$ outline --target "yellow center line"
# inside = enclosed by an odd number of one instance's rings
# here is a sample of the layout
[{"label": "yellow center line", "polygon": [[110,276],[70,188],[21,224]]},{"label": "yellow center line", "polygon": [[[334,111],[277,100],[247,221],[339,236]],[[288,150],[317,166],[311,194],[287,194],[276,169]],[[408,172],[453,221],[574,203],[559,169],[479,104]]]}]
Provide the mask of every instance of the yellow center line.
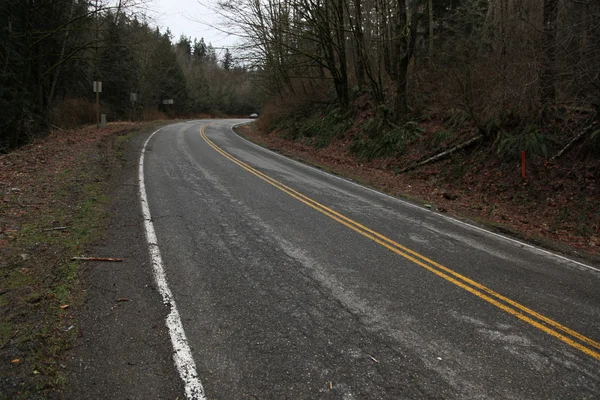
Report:
[{"label": "yellow center line", "polygon": [[356,232],[448,281],[489,303],[556,338],[585,353],[596,359],[600,360],[600,353],[581,344],[499,301],[500,300],[587,344],[600,349],[600,344],[589,338],[564,326],[557,322],[534,311],[453,270],[438,263],[370,229],[351,219],[329,208],[259,171],[228,153],[212,142],[206,135],[204,125],[199,132],[202,138],[216,151],[242,168],[303,203]]}]

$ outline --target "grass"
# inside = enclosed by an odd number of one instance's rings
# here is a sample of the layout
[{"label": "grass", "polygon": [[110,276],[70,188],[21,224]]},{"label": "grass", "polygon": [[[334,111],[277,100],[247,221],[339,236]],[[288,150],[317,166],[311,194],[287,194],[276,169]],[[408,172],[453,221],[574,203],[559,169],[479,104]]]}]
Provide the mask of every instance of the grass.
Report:
[{"label": "grass", "polygon": [[[86,152],[78,155],[73,163],[60,171],[33,171],[28,189],[23,189],[20,195],[40,198],[41,191],[48,191],[38,207],[22,208],[16,202],[0,204],[0,211],[9,214],[27,213],[24,218],[13,220],[16,227],[4,246],[3,255],[7,254],[7,263],[0,263],[0,346],[5,345],[0,351],[4,360],[17,360],[0,366],[0,374],[7,389],[0,394],[0,399],[27,399],[46,398],[49,392],[60,387],[67,382],[61,363],[77,332],[77,327],[70,329],[75,324],[70,312],[83,303],[83,295],[80,264],[70,260],[74,256],[83,254],[88,246],[101,240],[106,236],[106,215],[105,206],[109,200],[105,193],[112,168],[112,163],[124,157],[125,143],[143,130],[138,129],[119,136],[106,138],[100,143],[92,143]],[[66,226],[67,230],[43,230],[55,226]]]},{"label": "grass", "polygon": [[[84,168],[79,170],[69,170],[57,175],[55,183],[58,187],[56,201],[33,220],[23,225],[12,247],[27,254],[30,259],[13,260],[12,267],[3,281],[4,290],[11,289],[19,296],[2,297],[3,308],[11,306],[4,311],[0,339],[3,343],[12,338],[17,344],[11,353],[20,361],[13,364],[16,380],[22,382],[18,392],[10,398],[37,398],[43,392],[63,383],[66,377],[56,365],[57,359],[69,348],[75,330],[65,332],[70,319],[70,309],[60,309],[64,305],[76,305],[81,302],[80,279],[80,267],[78,263],[70,261],[70,257],[81,252],[85,246],[100,238],[105,216],[104,207],[107,200],[103,193],[107,172],[97,168],[90,169]],[[68,232],[52,231],[46,232],[42,229],[53,225],[57,221],[69,221]],[[90,183],[82,185],[73,184],[82,181]],[[23,379],[22,374],[29,375],[30,379]],[[101,182],[90,182],[100,178]]]}]

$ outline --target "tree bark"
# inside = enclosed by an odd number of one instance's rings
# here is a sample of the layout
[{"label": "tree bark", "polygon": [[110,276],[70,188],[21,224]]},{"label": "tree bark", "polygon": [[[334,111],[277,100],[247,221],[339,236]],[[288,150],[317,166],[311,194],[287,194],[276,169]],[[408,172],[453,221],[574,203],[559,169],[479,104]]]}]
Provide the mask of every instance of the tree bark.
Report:
[{"label": "tree bark", "polygon": [[554,104],[556,100],[556,73],[555,69],[556,53],[556,34],[557,32],[556,25],[558,13],[559,0],[544,0],[543,7],[543,21],[544,25],[543,30],[543,49],[544,49],[542,70],[540,76],[541,96],[542,106],[545,108]]},{"label": "tree bark", "polygon": [[[397,85],[395,115],[396,120],[400,120],[408,111],[407,93],[408,81],[408,70],[410,61],[414,52],[416,41],[416,36],[415,32],[416,28],[415,18],[412,18],[406,6],[406,0],[398,0],[398,20],[397,25],[399,34],[397,40],[397,72],[396,79]],[[402,49],[405,51],[401,57]]]},{"label": "tree bark", "polygon": [[429,62],[433,61],[432,60],[434,47],[434,30],[433,23],[434,25],[433,6],[433,0],[428,0],[428,36],[429,34],[428,41],[428,54]]},{"label": "tree bark", "polygon": [[357,81],[358,85],[361,90],[363,89],[365,82],[365,68],[364,41],[364,37],[362,27],[362,15],[361,0],[355,0],[355,24],[354,33],[356,44],[356,59],[357,67],[356,65]]},{"label": "tree bark", "polygon": [[[48,96],[48,104],[52,106],[53,100],[54,102],[55,91],[61,68],[65,53],[66,46],[70,31],[68,27],[65,27],[65,32],[61,46],[60,57],[59,55],[58,66],[55,71],[50,90]],[[67,21],[71,21],[74,5],[74,0],[70,1],[68,16],[67,14]]]},{"label": "tree bark", "polygon": [[336,29],[337,47],[339,62],[340,80],[339,84],[340,86],[339,90],[340,94],[340,104],[342,109],[346,109],[349,104],[349,90],[347,68],[346,49],[344,17],[344,0],[337,0],[337,24]]}]

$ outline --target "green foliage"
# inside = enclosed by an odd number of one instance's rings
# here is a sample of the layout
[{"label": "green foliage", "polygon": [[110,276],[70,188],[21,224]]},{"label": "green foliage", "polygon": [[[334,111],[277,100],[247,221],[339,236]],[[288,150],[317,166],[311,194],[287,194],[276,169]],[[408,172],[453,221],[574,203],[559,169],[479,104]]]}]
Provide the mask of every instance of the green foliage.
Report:
[{"label": "green foliage", "polygon": [[535,125],[531,125],[526,126],[522,133],[518,134],[511,134],[504,131],[500,131],[497,137],[496,142],[497,150],[498,154],[508,156],[518,156],[523,149],[529,156],[538,156],[547,157],[549,152],[548,140]]},{"label": "green foliage", "polygon": [[[96,2],[61,0],[25,2],[21,0],[5,0],[0,3],[0,111],[0,153],[30,142],[34,137],[43,135],[51,124],[64,128],[79,123],[89,123],[88,118],[79,118],[80,111],[67,103],[74,100],[80,104],[90,104],[96,100],[91,88],[93,80],[103,81],[103,92],[99,95],[102,113],[107,113],[109,121],[154,114],[165,99],[173,99],[175,104],[163,110],[176,117],[190,117],[203,113],[247,115],[258,110],[257,92],[251,78],[254,72],[236,64],[236,54],[227,51],[224,63],[219,62],[215,48],[210,44],[184,36],[173,42],[169,29],[162,31],[139,19],[141,10],[129,2]],[[137,93],[137,103],[132,105],[130,93]]]},{"label": "green foliage", "polygon": [[459,129],[465,127],[470,119],[469,115],[466,111],[458,109],[460,110],[453,110],[451,114],[446,121],[446,126],[452,129]]},{"label": "green foliage", "polygon": [[124,39],[127,33],[127,27],[124,23],[117,24],[111,15],[106,27],[107,47],[103,49],[98,62],[99,66],[98,79],[103,81],[103,91],[102,96],[103,102],[110,103],[112,112],[108,119],[120,119],[129,114],[130,100],[130,92],[137,92],[139,77],[139,65],[131,50]]},{"label": "green foliage", "polygon": [[332,140],[341,136],[352,126],[352,119],[350,114],[342,111],[336,106],[331,106],[325,112],[308,108],[304,109],[297,109],[296,112],[274,119],[273,123],[277,129],[283,130],[288,138],[311,144],[317,148],[322,148],[327,146]]},{"label": "green foliage", "polygon": [[400,156],[404,151],[405,147],[423,134],[423,129],[415,121],[410,121],[399,127],[388,124],[381,118],[376,117],[364,124],[364,131],[368,135],[360,137],[353,142],[350,147],[350,151],[358,157],[363,159],[370,160],[378,158],[388,158]]},{"label": "green foliage", "polygon": [[438,148],[445,142],[452,138],[454,134],[450,131],[443,130],[434,133],[429,137],[427,143],[428,147],[433,149]]}]

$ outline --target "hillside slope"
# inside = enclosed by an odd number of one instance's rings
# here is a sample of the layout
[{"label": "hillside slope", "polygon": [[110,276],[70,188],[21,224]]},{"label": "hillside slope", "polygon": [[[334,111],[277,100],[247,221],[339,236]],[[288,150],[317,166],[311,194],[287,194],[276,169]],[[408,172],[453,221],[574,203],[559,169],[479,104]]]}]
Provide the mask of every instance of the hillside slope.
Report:
[{"label": "hillside slope", "polygon": [[[559,157],[551,159],[577,135],[582,125],[571,120],[555,129],[511,134],[501,130],[475,140],[464,148],[430,163],[414,168],[420,162],[479,137],[480,131],[466,121],[447,121],[411,123],[388,132],[372,134],[373,124],[377,130],[377,116],[354,105],[358,110],[349,122],[334,112],[317,112],[299,119],[264,115],[256,124],[239,128],[239,132],[251,140],[274,150],[376,188],[393,195],[411,200],[435,211],[483,224],[494,229],[553,249],[600,260],[600,159],[588,137],[581,136]],[[522,178],[521,150],[527,148],[525,178]]]}]

